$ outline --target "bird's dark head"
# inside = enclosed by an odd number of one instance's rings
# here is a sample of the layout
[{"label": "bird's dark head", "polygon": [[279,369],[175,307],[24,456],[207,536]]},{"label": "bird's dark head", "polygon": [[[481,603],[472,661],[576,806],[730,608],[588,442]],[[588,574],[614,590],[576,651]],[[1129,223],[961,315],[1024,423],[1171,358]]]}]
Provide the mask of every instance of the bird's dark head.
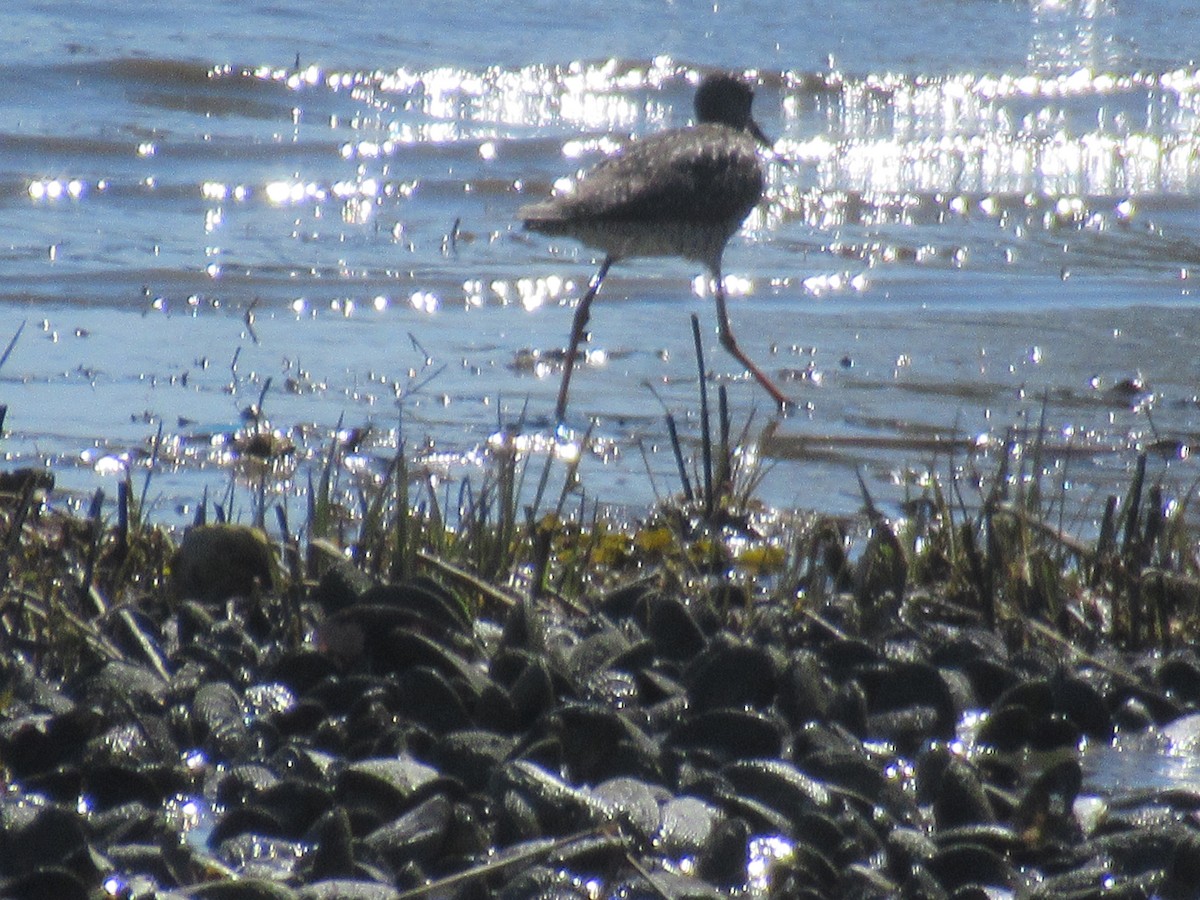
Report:
[{"label": "bird's dark head", "polygon": [[762,132],[752,116],[753,90],[746,82],[732,75],[722,73],[705,76],[698,87],[694,102],[697,121],[704,123],[716,123],[747,131],[766,147],[771,147],[772,143]]}]

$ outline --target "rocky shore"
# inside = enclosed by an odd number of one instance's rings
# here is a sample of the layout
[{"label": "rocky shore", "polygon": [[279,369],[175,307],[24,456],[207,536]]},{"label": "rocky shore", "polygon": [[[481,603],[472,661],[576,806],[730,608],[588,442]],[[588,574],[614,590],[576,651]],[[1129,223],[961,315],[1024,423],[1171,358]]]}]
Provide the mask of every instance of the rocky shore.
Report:
[{"label": "rocky shore", "polygon": [[[631,898],[761,896],[797,898],[1200,897],[1200,789],[1175,784],[1156,791],[1083,790],[1081,748],[1169,726],[1190,734],[1200,701],[1200,655],[1183,639],[1199,600],[1179,588],[1169,609],[1147,608],[1166,628],[1155,646],[1121,646],[1103,636],[1104,592],[1070,582],[1058,629],[1029,614],[999,587],[993,605],[965,602],[980,591],[944,580],[937,587],[870,574],[871,542],[845,580],[829,545],[811,551],[826,564],[768,601],[716,569],[685,578],[659,565],[570,601],[546,592],[480,592],[453,566],[428,562],[399,583],[383,583],[342,559],[326,563],[318,579],[288,581],[262,534],[210,525],[197,558],[174,557],[172,589],[165,580],[171,543],[160,535],[96,539],[86,523],[9,514],[26,537],[10,540],[3,592],[0,728],[0,896],[65,898]],[[109,601],[99,584],[120,577],[122,601]],[[131,559],[160,579],[131,576]]]}]

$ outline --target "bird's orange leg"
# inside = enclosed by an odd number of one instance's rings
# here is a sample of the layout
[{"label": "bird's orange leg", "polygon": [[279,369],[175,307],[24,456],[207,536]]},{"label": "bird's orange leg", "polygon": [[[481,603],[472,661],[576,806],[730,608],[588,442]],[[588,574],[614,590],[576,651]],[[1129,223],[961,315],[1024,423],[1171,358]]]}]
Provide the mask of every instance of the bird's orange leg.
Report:
[{"label": "bird's orange leg", "polygon": [[722,276],[718,265],[712,272],[715,283],[715,296],[719,339],[723,347],[743,365],[746,370],[770,395],[783,412],[791,403],[774,384],[766,374],[759,369],[739,347],[733,334],[726,308],[726,302]]},{"label": "bird's orange leg", "polygon": [[564,369],[556,406],[556,421],[562,423],[567,404],[569,386],[578,352],[578,347],[582,340],[589,318],[589,307],[597,294],[610,266],[616,261],[612,256],[606,256],[596,274],[592,279],[586,292],[579,302],[574,316],[571,333],[564,361]]}]

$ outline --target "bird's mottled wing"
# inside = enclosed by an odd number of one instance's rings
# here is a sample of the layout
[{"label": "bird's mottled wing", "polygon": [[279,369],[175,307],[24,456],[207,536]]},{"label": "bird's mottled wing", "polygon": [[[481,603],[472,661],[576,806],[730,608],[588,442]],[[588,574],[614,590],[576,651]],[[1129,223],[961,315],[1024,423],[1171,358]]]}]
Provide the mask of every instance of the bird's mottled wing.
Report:
[{"label": "bird's mottled wing", "polygon": [[523,208],[519,214],[530,227],[584,221],[595,223],[633,221],[741,222],[757,203],[763,191],[763,174],[751,136],[721,125],[704,124],[690,128],[663,133],[633,142],[616,155],[583,174],[573,190],[543,203]]}]

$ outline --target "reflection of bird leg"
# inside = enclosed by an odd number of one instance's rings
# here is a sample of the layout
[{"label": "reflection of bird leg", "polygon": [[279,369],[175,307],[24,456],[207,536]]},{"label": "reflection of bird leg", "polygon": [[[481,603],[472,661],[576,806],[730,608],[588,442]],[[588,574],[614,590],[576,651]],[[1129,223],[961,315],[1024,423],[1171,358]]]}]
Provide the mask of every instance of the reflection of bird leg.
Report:
[{"label": "reflection of bird leg", "polygon": [[785,410],[790,402],[759,367],[749,359],[737,344],[728,318],[723,280],[719,264],[710,268],[715,282],[715,295],[719,338],[722,346],[742,364],[746,370],[773,398],[781,410]]},{"label": "reflection of bird leg", "polygon": [[575,313],[569,342],[564,360],[563,375],[556,406],[556,419],[560,424],[564,417],[568,396],[569,385],[578,352],[578,346],[582,341],[589,318],[589,307],[599,290],[608,270],[615,260],[612,256],[606,256],[597,272],[590,282],[587,292],[580,300]]}]

